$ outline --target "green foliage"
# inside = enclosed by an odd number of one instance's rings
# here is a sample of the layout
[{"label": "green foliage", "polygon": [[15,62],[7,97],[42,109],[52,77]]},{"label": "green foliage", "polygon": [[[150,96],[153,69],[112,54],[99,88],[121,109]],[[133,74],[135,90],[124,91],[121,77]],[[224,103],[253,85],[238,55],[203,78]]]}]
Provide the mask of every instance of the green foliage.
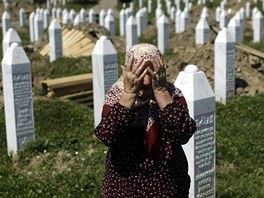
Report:
[{"label": "green foliage", "polygon": [[217,135],[217,181],[217,197],[240,197],[238,198],[247,197],[264,197],[264,192],[263,188],[264,184],[264,171],[263,167],[264,159],[264,150],[263,145],[264,137],[263,133],[264,129],[264,119],[263,115],[264,111],[264,93],[255,97],[241,97],[228,101],[226,106],[217,103],[217,110],[216,117],[217,123],[216,127]]},{"label": "green foliage", "polygon": [[3,110],[0,111],[0,136],[1,149],[0,152],[1,159],[0,164],[0,197],[17,197],[19,193],[23,197],[100,197],[101,182],[104,169],[105,147],[95,137],[93,133],[94,126],[93,121],[93,111],[87,107],[71,102],[62,101],[57,99],[39,99],[34,102],[36,140],[26,144],[23,151],[18,152],[17,156],[12,158],[7,156],[4,120]]}]

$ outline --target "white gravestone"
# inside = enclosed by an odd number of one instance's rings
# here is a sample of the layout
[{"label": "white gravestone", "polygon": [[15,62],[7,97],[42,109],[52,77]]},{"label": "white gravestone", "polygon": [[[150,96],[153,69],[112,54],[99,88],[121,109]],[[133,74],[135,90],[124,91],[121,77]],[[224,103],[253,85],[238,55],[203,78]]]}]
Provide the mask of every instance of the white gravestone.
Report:
[{"label": "white gravestone", "polygon": [[170,10],[170,17],[174,22],[175,20],[175,18],[176,10],[174,6],[172,6]]},{"label": "white gravestone", "polygon": [[46,8],[49,12],[50,10],[50,0],[46,0]]},{"label": "white gravestone", "polygon": [[225,10],[222,10],[220,16],[219,28],[222,29],[226,27],[227,27],[227,16]]},{"label": "white gravestone", "polygon": [[257,7],[254,7],[252,11],[252,17],[251,15],[252,19],[252,28],[253,30],[255,26],[254,23],[254,17],[256,13],[257,15],[258,11],[259,11]]},{"label": "white gravestone", "polygon": [[35,41],[39,40],[43,33],[43,22],[40,16],[40,14],[36,14],[35,18],[34,19],[34,29],[35,37]]},{"label": "white gravestone", "polygon": [[26,18],[25,10],[22,8],[19,10],[19,17],[20,27],[24,27],[25,26]]},{"label": "white gravestone", "polygon": [[53,20],[49,27],[49,35],[50,53],[50,62],[54,61],[59,58],[62,57],[63,54],[62,31],[60,24],[57,20]]},{"label": "white gravestone", "polygon": [[156,24],[157,26],[159,18],[163,15],[163,11],[161,5],[160,5],[156,8],[155,12]]},{"label": "white gravestone", "polygon": [[254,21],[254,26],[255,24],[253,31],[253,42],[256,43],[260,42],[263,38],[263,16],[261,12],[260,11],[256,14],[255,15],[253,19]]},{"label": "white gravestone", "polygon": [[137,24],[135,18],[132,16],[130,16],[127,21],[126,24],[126,51],[127,51],[134,45],[138,43],[137,28]]},{"label": "white gravestone", "polygon": [[167,17],[164,15],[163,15],[159,18],[158,25],[158,49],[160,50],[161,54],[165,54],[165,53],[169,52],[170,46],[169,44],[170,40],[170,36],[169,23]]},{"label": "white gravestone", "polygon": [[44,14],[43,21],[43,25],[44,29],[48,28],[50,23],[50,14],[48,9],[45,9]]},{"label": "white gravestone", "polygon": [[182,13],[180,9],[179,8],[176,12],[175,17],[175,32],[177,33],[181,33],[181,28],[180,24],[181,20],[181,13]]},{"label": "white gravestone", "polygon": [[55,19],[57,18],[57,11],[56,7],[53,7],[52,10],[52,18]]},{"label": "white gravestone", "polygon": [[125,35],[126,19],[125,9],[121,9],[120,13],[119,14],[119,25],[120,31],[119,29],[120,33],[120,36],[124,36]]},{"label": "white gravestone", "polygon": [[241,24],[241,16],[239,12],[238,13],[237,12],[235,16],[234,16],[236,20],[236,22],[239,27],[239,34],[237,35],[238,37],[237,38],[238,42],[243,42],[244,38],[244,31]]},{"label": "white gravestone", "polygon": [[99,14],[99,22],[100,26],[104,26],[104,20],[106,15],[106,11],[103,9],[102,9]]},{"label": "white gravestone", "polygon": [[35,22],[34,24],[35,18],[35,14],[36,13],[32,12],[29,17],[29,22],[30,36],[30,41],[33,42],[35,41]]},{"label": "white gravestone", "polygon": [[2,43],[3,53],[3,57],[5,53],[10,45],[15,42],[19,44],[20,47],[21,45],[21,40],[19,36],[15,30],[16,29],[11,28],[10,27],[6,33],[5,33]]},{"label": "white gravestone", "polygon": [[57,8],[56,13],[56,17],[58,20],[62,20],[62,9],[61,8]]},{"label": "white gravestone", "polygon": [[86,16],[87,14],[85,9],[83,7],[80,11],[80,17],[81,19],[85,24],[86,20]]},{"label": "white gravestone", "polygon": [[227,100],[234,97],[235,93],[235,44],[229,33],[226,28],[223,28],[218,34],[215,40],[214,49],[214,86],[216,98],[216,101],[226,104]]},{"label": "white gravestone", "polygon": [[102,106],[103,108],[104,101],[104,97],[107,92],[113,84],[117,81],[118,77],[118,64],[117,53],[111,41],[104,36],[103,36],[98,40],[97,41],[95,47],[92,53],[92,60],[93,82],[93,87],[94,109],[94,116],[95,126],[97,126],[101,120]]},{"label": "white gravestone", "polygon": [[251,7],[250,9],[251,5],[250,2],[247,2],[246,5],[246,18],[250,18],[250,17]]},{"label": "white gravestone", "polygon": [[11,26],[11,18],[8,12],[7,11],[3,11],[5,12],[2,14],[2,35],[6,35],[5,34]]},{"label": "white gravestone", "polygon": [[238,20],[234,17],[232,17],[228,24],[228,30],[233,40],[233,42],[240,42],[241,38],[241,28]]},{"label": "white gravestone", "polygon": [[74,9],[71,9],[70,12],[70,16],[72,23],[73,23],[76,16],[76,13]]},{"label": "white gravestone", "polygon": [[244,7],[241,7],[239,11],[240,17],[240,21],[241,19],[240,24],[243,31],[243,33],[246,28],[246,22],[245,15],[245,11]]},{"label": "white gravestone", "polygon": [[89,14],[89,23],[96,23],[96,13],[94,9],[90,9]]},{"label": "white gravestone", "polygon": [[144,18],[142,11],[142,9],[141,9],[137,11],[136,15],[137,27],[138,25],[137,30],[137,34],[139,38],[143,33],[143,29],[145,25]]},{"label": "white gravestone", "polygon": [[216,180],[215,176],[216,170],[216,150],[215,145],[216,141],[215,124],[215,96],[211,87],[204,73],[198,69],[196,65],[188,65],[185,70],[180,72],[175,82],[175,86],[181,90],[186,100],[190,115],[196,122],[197,130],[187,144],[183,145],[184,150],[188,159],[189,173],[191,180],[190,192],[189,196],[190,198],[215,197],[215,188]]},{"label": "white gravestone", "polygon": [[151,13],[152,11],[152,0],[148,0],[148,13]]},{"label": "white gravestone", "polygon": [[220,22],[220,20],[221,8],[219,7],[217,7],[215,13],[215,20],[218,22]]},{"label": "white gravestone", "polygon": [[22,47],[21,47],[16,43],[12,43],[10,47],[8,48],[2,61],[2,72],[3,86],[4,104],[5,112],[6,132],[8,152],[9,155],[18,153],[16,151],[23,149],[24,144],[29,141],[35,139],[34,121],[33,108],[32,89],[31,68],[30,62],[27,56]]},{"label": "white gravestone", "polygon": [[196,24],[195,33],[195,43],[198,44],[202,44],[207,43],[210,39],[210,29],[205,17],[201,17],[199,21],[197,25]]},{"label": "white gravestone", "polygon": [[114,18],[112,14],[108,12],[105,18],[104,22],[106,29],[108,29],[110,33],[111,36],[114,36],[115,34],[115,22]]},{"label": "white gravestone", "polygon": [[181,11],[180,22],[180,32],[184,32],[187,25],[187,21],[188,21],[186,10],[185,9],[182,13]]}]

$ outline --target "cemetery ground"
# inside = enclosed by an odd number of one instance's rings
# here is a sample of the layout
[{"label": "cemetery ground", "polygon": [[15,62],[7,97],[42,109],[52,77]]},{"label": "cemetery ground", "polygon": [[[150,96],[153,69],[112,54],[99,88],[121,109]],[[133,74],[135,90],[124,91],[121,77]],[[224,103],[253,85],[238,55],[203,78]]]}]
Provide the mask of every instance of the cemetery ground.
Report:
[{"label": "cemetery ground", "polygon": [[[68,101],[57,98],[46,98],[42,92],[40,81],[44,79],[62,77],[92,72],[91,65],[91,57],[83,57],[75,58],[65,57],[49,64],[49,57],[42,57],[38,52],[46,41],[44,35],[43,40],[33,45],[29,41],[28,26],[17,30],[25,50],[31,62],[34,88],[34,109],[36,140],[27,144],[24,149],[14,157],[8,157],[7,152],[4,113],[4,108],[0,105],[0,197],[100,197],[101,183],[104,170],[104,161],[107,148],[97,140],[93,133],[94,126],[93,115],[93,109],[73,101]],[[242,197],[264,197],[264,171],[263,167],[264,159],[264,149],[263,145],[264,137],[263,130],[264,116],[264,66],[262,58],[239,49],[236,58],[236,97],[228,101],[226,105],[216,104],[216,196],[225,198]],[[177,35],[171,31],[171,53],[164,55],[165,62],[169,65],[168,80],[174,82],[178,73],[189,63],[195,64],[204,71],[209,81],[213,86],[213,42],[215,35],[211,34],[211,42],[202,46],[194,46],[194,28],[202,7],[194,7],[190,28],[186,30],[185,34]],[[124,64],[124,38],[116,36],[111,38],[118,52],[119,65]],[[153,24],[146,28],[144,35],[140,38],[141,42],[157,43],[155,28]],[[250,42],[252,35],[248,30],[244,43],[263,52],[263,42],[257,45]],[[97,29],[99,35],[104,30]],[[210,26],[214,27],[213,20]]]}]

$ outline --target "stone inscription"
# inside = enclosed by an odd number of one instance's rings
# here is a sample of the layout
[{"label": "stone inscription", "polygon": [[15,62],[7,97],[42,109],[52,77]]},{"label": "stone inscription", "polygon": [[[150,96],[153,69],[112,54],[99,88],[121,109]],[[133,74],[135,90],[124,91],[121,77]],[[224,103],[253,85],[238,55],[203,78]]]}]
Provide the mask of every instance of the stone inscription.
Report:
[{"label": "stone inscription", "polygon": [[118,67],[116,62],[112,62],[114,63],[108,63],[104,65],[104,79],[105,91],[105,95],[107,92],[110,88],[116,81],[118,78]]},{"label": "stone inscription", "polygon": [[196,116],[195,120],[197,125],[197,130],[194,135],[195,157],[194,161],[195,163],[195,198],[213,197],[215,189],[214,190],[215,174],[215,145],[214,122],[214,112]]},{"label": "stone inscription", "polygon": [[[30,73],[19,73],[13,75],[13,85],[14,95],[15,115],[16,123],[17,135],[23,137],[18,137],[18,145],[22,147],[24,141],[31,139],[33,137],[34,139],[34,125],[32,103],[32,92],[31,81],[31,77]],[[29,137],[27,139],[27,136],[31,136]]]},{"label": "stone inscription", "polygon": [[227,99],[232,98],[234,96],[235,90],[235,72],[234,68],[235,58],[235,51],[234,44],[230,43],[230,45],[228,42],[227,47],[227,62],[226,85]]},{"label": "stone inscription", "polygon": [[59,57],[63,56],[62,55],[62,33],[60,29],[55,29],[55,35],[54,33],[55,37],[55,50],[54,48],[56,55],[55,54],[56,58]]}]

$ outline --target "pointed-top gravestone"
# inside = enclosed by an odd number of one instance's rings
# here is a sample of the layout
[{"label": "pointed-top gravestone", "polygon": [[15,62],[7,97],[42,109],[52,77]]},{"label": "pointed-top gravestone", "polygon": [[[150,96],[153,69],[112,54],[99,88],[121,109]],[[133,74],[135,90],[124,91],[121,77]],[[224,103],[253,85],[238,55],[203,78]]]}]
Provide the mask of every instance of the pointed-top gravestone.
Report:
[{"label": "pointed-top gravestone", "polygon": [[96,13],[94,9],[90,9],[89,14],[89,23],[96,23]]},{"label": "pointed-top gravestone", "polygon": [[227,29],[223,28],[218,34],[215,40],[214,49],[214,54],[215,52],[214,58],[214,86],[216,98],[216,101],[226,104],[227,100],[234,97],[235,93],[235,44]]},{"label": "pointed-top gravestone", "polygon": [[260,42],[263,38],[263,16],[261,12],[260,11],[256,13],[253,19],[254,21],[253,37],[253,42],[256,43]]},{"label": "pointed-top gravestone", "polygon": [[80,14],[81,22],[82,20],[85,24],[86,20],[87,14],[85,9],[83,8],[82,8],[79,13]]},{"label": "pointed-top gravestone", "polygon": [[29,60],[23,48],[16,43],[12,43],[10,47],[7,50],[2,61],[2,69],[3,91],[4,98],[5,118],[6,129],[7,147],[8,153],[9,155],[16,154],[18,150],[23,149],[24,144],[30,141],[35,139],[34,121],[33,110],[32,88],[31,75],[31,65]]},{"label": "pointed-top gravestone", "polygon": [[176,12],[175,17],[175,31],[176,33],[180,33],[181,31],[181,24],[180,26],[181,20],[181,11],[179,8]]},{"label": "pointed-top gravestone", "polygon": [[59,6],[59,8],[57,8],[56,13],[56,17],[58,20],[62,20],[62,10]]},{"label": "pointed-top gravestone", "polygon": [[25,10],[22,8],[20,8],[19,13],[19,19],[20,27],[24,27],[25,25],[26,19]]},{"label": "pointed-top gravestone", "polygon": [[228,24],[228,30],[233,40],[233,42],[240,42],[241,38],[241,28],[239,23],[235,17],[232,17]]},{"label": "pointed-top gravestone", "polygon": [[63,54],[62,31],[60,24],[57,20],[53,20],[49,27],[49,34],[50,52],[50,62],[54,61],[59,58],[62,57]]},{"label": "pointed-top gravestone", "polygon": [[105,18],[104,22],[106,29],[108,29],[110,33],[111,36],[114,36],[115,34],[115,21],[113,15],[109,12],[108,12]]},{"label": "pointed-top gravestone", "polygon": [[62,23],[66,25],[70,25],[71,24],[71,20],[70,16],[68,12],[64,12],[63,14]]},{"label": "pointed-top gravestone", "polygon": [[126,51],[127,51],[134,45],[138,43],[137,28],[137,24],[135,18],[132,16],[130,16],[127,21],[126,24]]},{"label": "pointed-top gravestone", "polygon": [[222,29],[226,27],[227,25],[227,16],[225,10],[222,10],[220,15],[220,19],[219,28]]},{"label": "pointed-top gravestone", "polygon": [[52,10],[52,17],[53,19],[57,18],[57,11],[56,7],[53,7]]},{"label": "pointed-top gravestone", "polygon": [[246,18],[249,18],[250,16],[251,9],[250,6],[251,6],[250,2],[247,2],[246,5],[246,9],[245,14],[246,12]]},{"label": "pointed-top gravestone", "polygon": [[148,13],[151,13],[152,11],[152,0],[148,0]]},{"label": "pointed-top gravestone", "polygon": [[165,53],[169,52],[170,48],[170,36],[169,23],[167,17],[164,15],[163,15],[159,18],[158,25],[158,49],[160,50],[161,54],[165,54]]},{"label": "pointed-top gravestone", "polygon": [[15,30],[16,29],[10,28],[9,29],[5,34],[2,42],[3,46],[2,44],[3,48],[3,56],[10,45],[15,42],[16,43],[20,46],[21,46],[21,40],[19,36]]},{"label": "pointed-top gravestone", "polygon": [[221,8],[219,6],[216,8],[215,15],[215,20],[218,22],[220,22],[220,20]]},{"label": "pointed-top gravestone", "polygon": [[215,197],[215,188],[216,180],[215,176],[216,170],[216,160],[215,141],[216,137],[215,128],[215,96],[205,74],[194,65],[188,65],[185,70],[180,72],[174,84],[177,87],[181,90],[186,100],[190,115],[196,122],[197,130],[187,144],[183,145],[184,150],[188,159],[189,173],[191,180],[190,192],[189,196],[190,198]]},{"label": "pointed-top gravestone", "polygon": [[202,10],[201,17],[199,18],[205,18],[206,22],[207,21],[209,16],[207,7],[204,7]]},{"label": "pointed-top gravestone", "polygon": [[34,23],[35,19],[35,14],[36,13],[32,12],[29,17],[29,22],[30,36],[30,41],[33,42],[35,41],[35,21]]},{"label": "pointed-top gravestone", "polygon": [[94,116],[95,126],[97,126],[101,120],[102,107],[103,107],[105,95],[112,85],[117,81],[118,77],[118,68],[117,53],[111,41],[104,36],[103,36],[98,40],[97,40],[96,44],[92,53],[92,62],[93,84],[93,93],[94,103],[93,101],[94,107]]},{"label": "pointed-top gravestone", "polygon": [[202,44],[207,43],[210,39],[210,29],[208,24],[206,20],[206,17],[201,17],[199,21],[197,25],[196,24],[195,33],[195,43],[198,44]]},{"label": "pointed-top gravestone", "polygon": [[11,26],[11,18],[8,12],[7,11],[3,11],[5,12],[2,14],[2,35],[6,35],[5,34]]},{"label": "pointed-top gravestone", "polygon": [[139,38],[143,33],[143,29],[145,25],[144,22],[144,17],[142,11],[142,9],[140,9],[136,14],[137,29],[137,34]]},{"label": "pointed-top gravestone", "polygon": [[75,16],[76,18],[76,13],[74,9],[71,9],[70,12],[70,17],[72,22],[74,22]]},{"label": "pointed-top gravestone", "polygon": [[50,23],[50,14],[48,9],[45,9],[44,14],[43,20],[44,18],[43,23],[43,25],[44,29],[48,28]]},{"label": "pointed-top gravestone", "polygon": [[240,30],[236,33],[238,33],[237,36],[237,42],[243,42],[244,38],[244,33],[241,23],[242,19],[241,21],[241,16],[239,12],[238,13],[237,12],[235,16],[234,16],[236,20],[237,26],[239,26],[238,30],[239,29]]},{"label": "pointed-top gravestone", "polygon": [[125,31],[126,17],[125,10],[123,9],[122,8],[119,14],[119,25],[120,31],[119,29],[120,33],[120,36],[124,36],[125,35]]},{"label": "pointed-top gravestone", "polygon": [[34,19],[34,29],[35,37],[35,41],[39,40],[43,33],[43,22],[41,18],[40,14],[36,14],[35,18]]},{"label": "pointed-top gravestone", "polygon": [[175,18],[176,10],[174,6],[172,6],[170,10],[170,17],[174,22],[175,20]]},{"label": "pointed-top gravestone", "polygon": [[80,25],[80,24],[84,22],[80,20],[82,19],[81,18],[79,14],[77,14],[73,22],[73,25],[76,26]]},{"label": "pointed-top gravestone", "polygon": [[99,14],[99,22],[100,26],[104,26],[104,20],[106,15],[106,11],[103,9],[102,9]]}]

